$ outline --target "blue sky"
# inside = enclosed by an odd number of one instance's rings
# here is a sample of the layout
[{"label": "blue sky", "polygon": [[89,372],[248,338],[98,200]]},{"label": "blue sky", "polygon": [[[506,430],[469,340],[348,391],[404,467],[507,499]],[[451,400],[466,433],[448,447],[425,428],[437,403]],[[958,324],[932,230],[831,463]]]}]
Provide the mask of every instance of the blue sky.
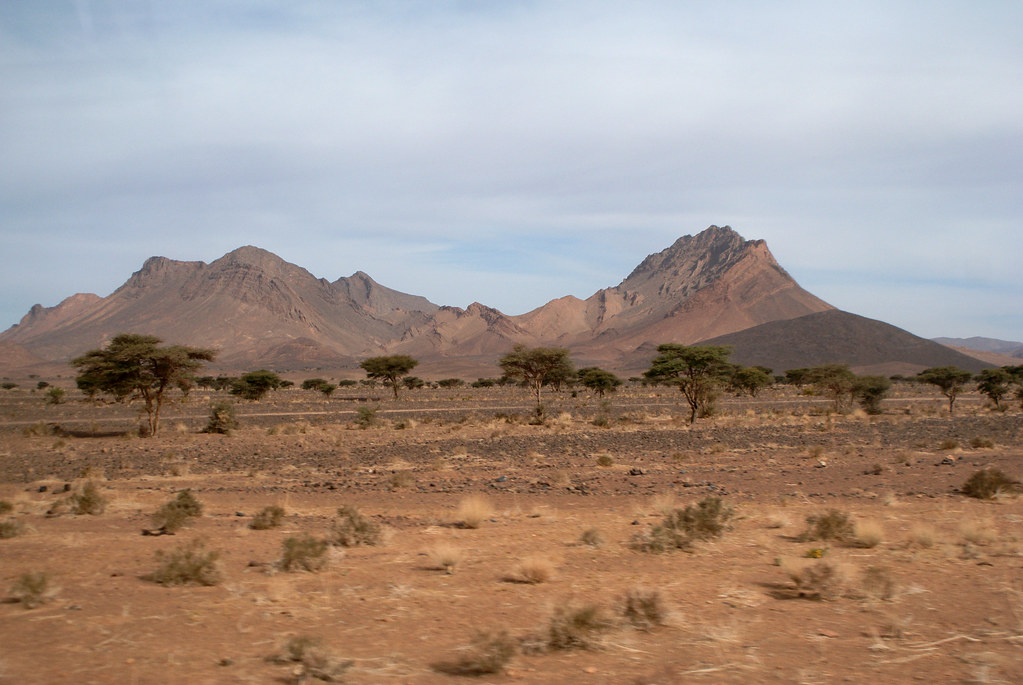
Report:
[{"label": "blue sky", "polygon": [[380,2],[233,0],[5,0],[0,6],[0,289],[0,329],[17,322],[35,302],[49,307],[77,291],[109,295],[152,255],[208,262],[245,243],[264,247],[330,281],[362,269],[384,285],[462,308],[475,300],[517,315],[567,293],[582,297],[619,282],[646,256],[712,224],[731,226],[748,239],[765,239],[778,261],[808,290],[842,309],[891,323],[923,336],[1023,338],[1023,4],[1008,2],[730,2],[472,1]]}]

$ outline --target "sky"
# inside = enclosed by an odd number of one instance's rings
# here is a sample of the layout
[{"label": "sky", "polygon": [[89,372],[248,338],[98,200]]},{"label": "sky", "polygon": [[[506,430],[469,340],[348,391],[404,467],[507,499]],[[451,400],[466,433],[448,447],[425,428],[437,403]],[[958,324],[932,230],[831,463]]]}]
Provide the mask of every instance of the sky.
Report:
[{"label": "sky", "polygon": [[263,247],[329,281],[362,270],[383,285],[457,307],[478,301],[515,316],[569,293],[583,298],[621,281],[647,256],[711,225],[729,225],[747,239],[762,239],[797,283],[838,308],[893,324],[921,336],[1023,338],[1023,3],[1004,1],[721,2],[562,0],[376,0],[2,0],[0,15],[0,331],[17,322],[36,303],[51,307],[78,291],[108,296],[151,256],[210,262],[243,244]]}]

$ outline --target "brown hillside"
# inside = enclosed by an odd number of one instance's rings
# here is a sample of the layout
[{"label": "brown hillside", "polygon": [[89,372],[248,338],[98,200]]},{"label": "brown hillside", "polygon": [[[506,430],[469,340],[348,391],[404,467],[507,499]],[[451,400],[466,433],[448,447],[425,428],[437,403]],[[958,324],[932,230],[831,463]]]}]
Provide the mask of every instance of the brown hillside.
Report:
[{"label": "brown hillside", "polygon": [[858,373],[913,374],[928,367],[955,366],[975,372],[990,365],[886,323],[837,310],[829,310],[789,320],[771,322],[739,332],[704,340],[701,344],[733,346],[732,361],[746,365],[764,365],[780,373],[790,369],[832,363],[847,363]]}]

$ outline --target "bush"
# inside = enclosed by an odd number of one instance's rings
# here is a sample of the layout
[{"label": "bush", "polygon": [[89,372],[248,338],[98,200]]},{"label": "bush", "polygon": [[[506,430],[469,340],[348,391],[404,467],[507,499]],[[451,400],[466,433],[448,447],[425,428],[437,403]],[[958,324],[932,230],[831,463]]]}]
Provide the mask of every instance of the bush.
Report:
[{"label": "bush", "polygon": [[606,468],[613,466],[615,462],[613,458],[609,455],[600,455],[597,460],[597,465],[601,467]]},{"label": "bush", "polygon": [[330,528],[329,538],[330,543],[336,546],[351,547],[363,545],[374,546],[380,543],[382,539],[382,530],[379,524],[366,517],[354,507],[345,505],[338,509],[338,518],[333,521]]},{"label": "bush", "polygon": [[257,513],[249,527],[256,530],[265,530],[278,527],[282,524],[282,520],[285,515],[284,508],[277,506],[268,506]]},{"label": "bush", "polygon": [[376,415],[380,407],[364,407],[366,406],[356,408],[357,415],[356,424],[359,428],[364,429],[368,428],[376,424],[377,420]]},{"label": "bush", "polygon": [[77,515],[99,515],[103,513],[108,502],[107,498],[100,494],[99,487],[91,480],[85,483],[79,492],[71,496],[72,512]]},{"label": "bush", "polygon": [[667,612],[664,606],[659,593],[655,590],[630,589],[626,594],[623,602],[622,615],[635,628],[646,631],[663,624],[666,618]]},{"label": "bush", "polygon": [[604,538],[600,531],[596,528],[589,528],[582,533],[580,540],[581,543],[589,546],[598,547],[604,544]]},{"label": "bush", "polygon": [[154,572],[148,575],[146,579],[165,586],[174,586],[192,584],[207,586],[216,585],[220,580],[220,573],[216,562],[220,556],[218,552],[206,549],[203,541],[198,539],[182,544],[168,552],[158,551],[155,556],[160,565]]},{"label": "bush", "polygon": [[689,549],[693,542],[706,540],[722,536],[729,527],[729,521],[734,517],[734,510],[724,504],[720,497],[708,496],[695,505],[689,505],[683,509],[676,509],[666,515],[662,523],[651,528],[649,532],[635,537],[632,546],[642,551],[657,553],[661,553],[676,549]]},{"label": "bush", "polygon": [[175,499],[162,505],[151,517],[153,527],[164,533],[173,534],[192,521],[190,519],[202,516],[203,506],[195,497],[190,490],[187,489],[178,493]]},{"label": "bush", "polygon": [[27,609],[34,608],[49,601],[55,595],[58,590],[48,573],[42,572],[26,572],[19,575],[10,588],[9,592],[13,600],[20,602]]},{"label": "bush", "polygon": [[833,600],[844,596],[848,591],[850,580],[848,569],[844,566],[827,560],[819,560],[803,566],[782,566],[792,581],[799,596],[810,599],[823,600]]},{"label": "bush", "polygon": [[1004,494],[1023,492],[1023,484],[1006,476],[1003,472],[997,469],[991,468],[975,472],[964,484],[961,489],[964,495],[980,499],[989,500]]},{"label": "bush", "polygon": [[803,541],[824,541],[831,540],[839,542],[848,542],[855,539],[855,526],[849,515],[836,509],[830,509],[826,513],[807,516],[808,529],[798,537]]},{"label": "bush", "polygon": [[509,661],[513,658],[517,651],[517,642],[509,636],[507,631],[502,631],[496,632],[481,632],[476,634],[467,650],[456,660],[439,662],[433,665],[434,670],[450,675],[476,676],[503,672]]},{"label": "bush", "polygon": [[14,505],[10,502],[6,500],[0,500],[0,515],[11,513],[14,509]]},{"label": "bush", "polygon": [[294,682],[305,682],[306,678],[312,678],[328,682],[339,682],[345,671],[350,668],[353,662],[339,660],[324,647],[320,638],[306,635],[300,635],[287,640],[281,652],[268,658],[272,663],[281,664],[298,664]]},{"label": "bush", "polygon": [[328,541],[316,538],[307,534],[296,537],[289,537],[283,541],[283,548],[282,557],[278,565],[283,571],[302,571],[315,572],[324,568],[328,561],[327,553]]},{"label": "bush", "polygon": [[527,584],[540,584],[548,581],[554,576],[555,570],[553,563],[547,558],[536,556],[530,556],[521,560],[512,574],[505,577],[505,581]]},{"label": "bush", "polygon": [[469,496],[462,500],[459,505],[457,512],[457,516],[461,525],[466,528],[475,529],[480,527],[484,521],[490,518],[493,514],[493,507],[487,499],[481,496]]},{"label": "bush", "polygon": [[51,405],[58,405],[63,403],[66,392],[63,388],[57,387],[50,387],[46,394],[46,404]]},{"label": "bush", "polygon": [[567,604],[555,607],[548,628],[544,646],[550,650],[591,649],[595,647],[600,634],[612,628],[614,624],[602,607],[596,604],[587,604],[580,606]]},{"label": "bush", "polygon": [[0,539],[9,539],[17,537],[24,534],[27,528],[24,523],[15,519],[13,519],[0,522]]},{"label": "bush", "polygon": [[237,429],[238,423],[235,412],[235,408],[233,403],[226,401],[218,401],[211,404],[208,421],[203,430],[204,433],[217,434],[228,434],[233,430]]},{"label": "bush", "polygon": [[970,446],[975,449],[989,449],[994,447],[994,443],[991,439],[983,437],[975,437],[970,440]]}]

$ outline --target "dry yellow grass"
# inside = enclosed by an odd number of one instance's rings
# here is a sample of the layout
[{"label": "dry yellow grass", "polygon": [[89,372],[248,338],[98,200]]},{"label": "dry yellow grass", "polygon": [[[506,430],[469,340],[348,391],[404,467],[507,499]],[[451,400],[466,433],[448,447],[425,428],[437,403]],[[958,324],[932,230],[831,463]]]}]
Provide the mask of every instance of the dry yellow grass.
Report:
[{"label": "dry yellow grass", "polygon": [[480,495],[475,495],[464,498],[459,504],[456,511],[456,517],[459,522],[466,527],[474,529],[480,527],[482,523],[491,517],[494,511],[493,507],[489,500]]}]

